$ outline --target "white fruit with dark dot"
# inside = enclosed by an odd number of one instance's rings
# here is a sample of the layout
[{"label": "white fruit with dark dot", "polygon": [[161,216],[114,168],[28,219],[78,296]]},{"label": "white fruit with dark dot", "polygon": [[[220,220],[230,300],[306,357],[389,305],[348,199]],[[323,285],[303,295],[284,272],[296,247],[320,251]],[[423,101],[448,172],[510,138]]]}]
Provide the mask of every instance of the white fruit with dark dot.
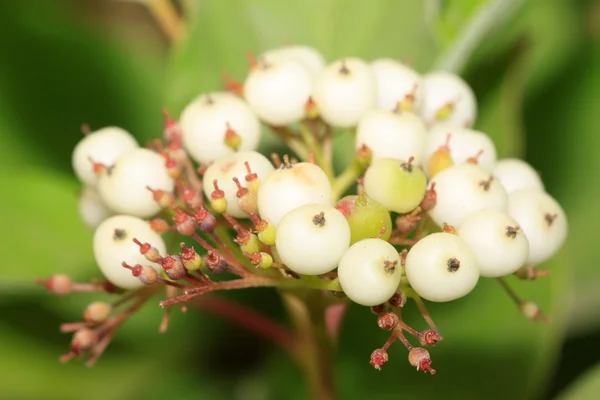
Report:
[{"label": "white fruit with dark dot", "polygon": [[316,204],[310,204],[295,209],[287,213],[278,224],[276,232],[276,246],[278,255],[286,266],[297,273],[311,275],[319,275],[331,271],[337,267],[338,263],[345,251],[349,248],[351,235],[350,228],[346,219],[341,212],[331,206]]},{"label": "white fruit with dark dot", "polygon": [[79,180],[84,184],[88,186],[97,186],[98,178],[94,171],[92,162],[100,163],[110,167],[120,155],[140,146],[130,133],[119,127],[106,127],[87,134],[75,147],[72,156],[72,164],[75,172]]},{"label": "white fruit with dark dot", "polygon": [[258,59],[264,59],[272,61],[281,59],[290,60],[299,63],[310,73],[312,77],[315,77],[322,72],[326,65],[326,62],[322,54],[317,50],[309,46],[301,45],[292,45],[270,50],[262,54]]},{"label": "white fruit with dark dot", "polygon": [[465,219],[458,232],[459,237],[469,246],[479,265],[481,277],[499,277],[513,273],[526,264],[529,252],[528,240],[516,221],[505,212],[491,209],[487,209],[476,212]]},{"label": "white fruit with dark dot", "polygon": [[435,175],[430,182],[430,187],[435,183],[436,199],[436,204],[429,212],[430,217],[440,226],[446,223],[458,229],[468,216],[480,210],[487,209],[506,211],[508,204],[508,196],[505,190],[498,180],[493,178],[492,174],[481,166],[472,164],[453,165]]},{"label": "white fruit with dark dot", "polygon": [[244,162],[249,164],[251,171],[256,174],[259,181],[263,180],[273,172],[274,168],[271,162],[263,155],[255,151],[241,151],[220,159],[211,164],[206,170],[203,177],[203,188],[204,192],[208,197],[214,190],[213,182],[216,178],[220,190],[224,191],[227,204],[227,213],[235,218],[248,218],[247,214],[243,212],[238,203],[237,192],[238,188],[232,178],[237,178],[242,186],[247,187],[247,183],[245,177],[248,173]]},{"label": "white fruit with dark dot", "polygon": [[399,160],[407,160],[414,156],[413,164],[420,165],[424,162],[424,152],[428,137],[426,129],[421,119],[412,113],[397,113],[385,110],[372,110],[363,117],[358,124],[355,142],[356,150],[365,145],[371,149],[373,160],[381,158],[391,158]]},{"label": "white fruit with dark dot", "polygon": [[502,184],[509,194],[518,190],[525,189],[536,189],[544,192],[544,185],[539,175],[532,166],[523,160],[512,158],[498,160],[493,170],[493,174]]},{"label": "white fruit with dark dot", "polygon": [[124,154],[118,158],[111,169],[100,176],[98,187],[99,194],[106,205],[116,213],[121,214],[126,214],[143,218],[150,217],[162,210],[158,203],[154,201],[152,192],[147,187],[157,190],[172,191],[174,187],[174,181],[168,174],[164,158],[159,154],[146,148],[138,148]]},{"label": "white fruit with dark dot", "polygon": [[249,73],[244,84],[244,97],[261,120],[271,125],[278,126],[285,126],[299,121],[305,114],[305,105],[311,94],[313,81],[309,73],[300,63],[286,59],[272,60],[265,58],[260,60],[257,64]]},{"label": "white fruit with dark dot", "polygon": [[274,171],[262,181],[257,194],[257,205],[260,216],[276,227],[284,215],[296,208],[308,204],[319,204],[333,206],[333,192],[328,178],[321,168],[311,163],[303,162],[301,163],[284,165]]},{"label": "white fruit with dark dot", "polygon": [[375,75],[377,90],[377,96],[376,107],[380,109],[389,110],[393,110],[397,107],[399,102],[406,102],[411,96],[413,97],[411,111],[418,112],[421,106],[423,98],[423,88],[421,76],[415,71],[406,65],[395,60],[386,58],[383,58],[372,61],[371,66]]},{"label": "white fruit with dark dot", "polygon": [[[425,153],[425,159],[429,159],[439,148],[444,146],[448,142],[451,157],[454,164],[462,164],[466,162],[470,159],[477,159],[477,163],[489,171],[492,171],[497,162],[497,152],[494,143],[488,135],[482,132],[466,128],[460,128],[441,125],[431,129],[428,138]],[[450,135],[449,142],[447,136]]]},{"label": "white fruit with dark dot", "polygon": [[529,256],[527,261],[528,265],[536,266],[550,259],[562,246],[566,238],[568,230],[568,224],[566,214],[560,205],[553,197],[546,193],[534,188],[535,189],[523,189],[509,194],[508,212],[519,224],[529,242]]},{"label": "white fruit with dark dot", "polygon": [[465,296],[475,288],[480,276],[478,263],[474,255],[468,246],[459,236],[442,232],[431,234],[420,240],[410,249],[407,255],[405,265],[406,276],[412,288],[424,299],[435,302],[445,302],[454,300]]},{"label": "white fruit with dark dot", "polygon": [[339,282],[345,294],[354,302],[366,306],[374,306],[384,303],[392,297],[399,286],[402,275],[398,251],[386,241],[376,238],[368,238],[360,241],[352,245],[344,254],[339,262],[338,271]]},{"label": "white fruit with dark dot", "polygon": [[313,98],[324,121],[335,127],[354,127],[366,113],[375,107],[376,99],[376,86],[374,74],[369,64],[359,58],[347,58],[332,63],[319,75],[315,83]]},{"label": "white fruit with dark dot", "polygon": [[382,205],[389,210],[398,213],[406,213],[415,209],[420,204],[424,197],[427,186],[427,181],[424,173],[420,168],[405,161],[388,158],[381,158],[371,163],[364,176],[363,185],[366,195]]},{"label": "white fruit with dark dot", "polygon": [[78,205],[78,212],[85,225],[92,229],[94,229],[102,222],[115,213],[104,203],[95,187],[86,186],[80,194]]},{"label": "white fruit with dark dot", "polygon": [[245,101],[228,92],[217,92],[202,95],[193,100],[183,111],[179,120],[183,134],[183,145],[193,159],[200,163],[208,163],[231,154],[235,151],[225,143],[225,135],[228,126],[239,135],[241,142],[238,150],[253,150],[258,147],[260,136],[260,122],[253,110]]},{"label": "white fruit with dark dot", "polygon": [[[421,114],[426,123],[433,125],[440,123],[446,125],[460,127],[469,127],[473,125],[475,121],[477,113],[477,106],[475,96],[472,90],[467,83],[458,76],[454,74],[446,72],[434,72],[423,76],[423,100],[421,108]],[[450,105],[453,110],[443,116],[445,118],[440,118],[441,114],[445,114],[442,110]]]},{"label": "white fruit with dark dot", "polygon": [[166,256],[166,246],[161,236],[152,230],[148,222],[135,217],[123,215],[116,215],[105,220],[99,225],[94,234],[93,245],[94,256],[101,271],[110,282],[124,289],[134,289],[143,285],[141,281],[132,275],[132,271],[122,266],[123,261],[132,266],[139,264],[152,267],[158,272],[162,271],[162,267],[158,264],[147,261],[140,251],[140,246],[133,242],[134,237],[142,243],[148,243],[159,251],[162,256]]}]

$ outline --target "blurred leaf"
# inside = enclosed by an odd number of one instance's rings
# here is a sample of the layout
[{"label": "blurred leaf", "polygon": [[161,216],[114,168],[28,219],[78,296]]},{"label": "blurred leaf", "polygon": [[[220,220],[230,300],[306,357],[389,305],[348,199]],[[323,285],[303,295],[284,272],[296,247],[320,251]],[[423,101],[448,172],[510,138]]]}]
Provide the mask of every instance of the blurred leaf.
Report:
[{"label": "blurred leaf", "polygon": [[598,398],[598,393],[600,393],[600,363],[587,372],[580,378],[572,384],[561,394],[557,398],[557,400],[586,400]]},{"label": "blurred leaf", "polygon": [[205,0],[196,9],[196,14],[191,16],[189,36],[175,49],[169,83],[168,103],[174,112],[179,112],[191,100],[202,92],[222,89],[221,72],[226,71],[237,79],[244,79],[247,67],[245,57],[248,52],[260,53],[270,48],[293,43],[315,46],[329,61],[340,57],[357,56],[372,59],[379,57],[392,57],[409,60],[419,69],[427,68],[432,58],[433,47],[422,19],[423,11],[418,2],[400,2],[392,0],[382,0],[375,4],[358,0],[310,0],[292,3],[275,0],[234,0],[226,3],[216,0]]},{"label": "blurred leaf", "polygon": [[29,169],[25,167],[11,171],[0,170],[0,179],[9,191],[0,197],[0,207],[6,211],[3,217],[4,230],[2,234],[3,248],[3,258],[2,277],[22,281],[36,277],[54,274],[60,271],[78,276],[84,276],[94,267],[92,249],[92,232],[79,220],[77,202],[79,188],[75,181],[53,172],[49,168],[41,169]]},{"label": "blurred leaf", "polygon": [[600,159],[597,153],[600,146],[600,120],[588,106],[600,102],[600,54],[582,46],[578,54],[574,56],[570,68],[536,97],[531,99],[526,110],[528,115],[527,124],[535,129],[529,139],[528,152],[534,165],[541,170],[544,181],[548,183],[550,192],[563,204],[569,219],[569,230],[568,245],[572,253],[570,267],[575,273],[576,290],[571,294],[572,306],[571,314],[573,329],[581,332],[600,327],[600,317],[596,311],[600,303],[597,286],[600,275],[596,260],[597,255],[596,246],[597,227],[600,226],[600,214],[598,210],[596,193],[600,193],[600,181],[593,178],[594,172],[600,170]]},{"label": "blurred leaf", "polygon": [[461,1],[439,0],[428,0],[428,7],[430,22],[433,26],[436,38],[441,47],[445,47],[451,44],[457,37],[461,30],[467,22],[474,14],[479,6],[486,3],[487,0],[467,0]]},{"label": "blurred leaf", "polygon": [[0,65],[0,139],[4,143],[0,150],[0,165],[14,166],[16,162],[57,167],[70,172],[71,150],[81,137],[80,126],[86,122],[94,129],[109,125],[121,125],[143,140],[160,135],[162,125],[161,108],[162,83],[161,66],[156,57],[140,46],[126,48],[119,39],[91,29],[85,22],[68,16],[64,2],[38,2],[4,2],[0,14],[0,45],[7,56]]}]

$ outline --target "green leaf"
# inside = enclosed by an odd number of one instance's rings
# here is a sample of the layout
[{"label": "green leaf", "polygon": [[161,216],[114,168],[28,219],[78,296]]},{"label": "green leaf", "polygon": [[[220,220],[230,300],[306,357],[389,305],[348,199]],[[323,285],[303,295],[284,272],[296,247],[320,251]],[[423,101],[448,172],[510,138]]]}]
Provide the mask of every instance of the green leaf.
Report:
[{"label": "green leaf", "polygon": [[558,396],[555,400],[587,400],[596,398],[600,392],[600,364],[598,364],[589,370],[581,377],[573,383]]},{"label": "green leaf", "polygon": [[122,126],[142,141],[160,135],[162,126],[161,103],[163,90],[162,65],[157,56],[148,52],[145,47],[128,43],[121,37],[114,37],[70,16],[65,10],[52,2],[9,2],[3,4],[0,14],[0,44],[7,56],[0,65],[0,153],[0,166],[35,165],[54,167],[71,172],[71,151],[82,135],[79,127],[86,122],[93,130],[108,125]]}]

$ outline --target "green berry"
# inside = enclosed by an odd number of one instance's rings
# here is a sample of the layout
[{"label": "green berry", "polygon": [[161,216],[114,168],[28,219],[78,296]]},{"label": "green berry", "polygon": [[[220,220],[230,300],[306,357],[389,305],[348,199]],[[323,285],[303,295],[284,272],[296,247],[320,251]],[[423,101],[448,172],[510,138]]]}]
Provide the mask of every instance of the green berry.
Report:
[{"label": "green berry", "polygon": [[374,200],[363,194],[361,195],[353,195],[344,197],[337,203],[336,207],[346,218],[350,227],[351,233],[351,245],[361,240],[369,238],[375,238],[381,235],[381,239],[386,240],[390,237],[392,229],[392,222],[391,217],[388,211],[385,207]]},{"label": "green berry", "polygon": [[413,157],[406,162],[388,158],[379,159],[373,162],[366,172],[364,179],[364,188],[366,195],[379,203],[389,210],[399,213],[406,213],[411,211],[417,207],[423,199],[426,191],[427,181],[424,172],[417,166],[412,164]]}]

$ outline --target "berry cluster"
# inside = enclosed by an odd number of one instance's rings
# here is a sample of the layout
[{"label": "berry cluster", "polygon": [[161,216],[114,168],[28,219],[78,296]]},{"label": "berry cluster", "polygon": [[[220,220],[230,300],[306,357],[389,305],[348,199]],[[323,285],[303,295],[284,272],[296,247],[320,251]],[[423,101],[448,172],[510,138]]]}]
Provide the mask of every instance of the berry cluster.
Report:
[{"label": "berry cluster", "polygon": [[[249,72],[243,84],[225,76],[226,90],[199,95],[185,108],[177,121],[165,113],[164,137],[142,148],[127,131],[112,126],[87,133],[73,152],[73,168],[85,187],[80,202],[80,217],[95,231],[93,245],[95,260],[107,281],[79,284],[60,274],[41,282],[58,295],[78,291],[102,291],[125,294],[113,303],[90,303],[82,322],[63,325],[64,332],[75,332],[70,350],[63,359],[87,354],[90,364],[100,355],[121,323],[163,288],[167,298],[160,303],[168,311],[161,327],[165,330],[170,309],[176,305],[184,308],[207,292],[263,286],[324,292],[328,303],[351,302],[370,307],[380,327],[392,333],[387,343],[371,355],[371,364],[378,369],[388,360],[387,348],[398,339],[409,349],[409,362],[418,369],[434,373],[428,351],[412,345],[404,333],[415,336],[421,346],[432,345],[442,339],[422,300],[445,302],[463,297],[473,290],[481,277],[497,278],[529,319],[545,319],[536,304],[518,299],[504,278],[507,274],[530,280],[548,273],[534,268],[557,253],[567,234],[567,219],[561,207],[546,191],[537,173],[526,162],[515,159],[498,160],[494,144],[485,133],[472,129],[476,116],[476,102],[472,90],[460,77],[442,71],[421,75],[402,63],[387,58],[368,62],[354,57],[326,64],[323,55],[308,46],[292,46],[271,50],[256,58],[250,57]],[[355,128],[355,158],[339,175],[332,168],[333,138],[337,128]],[[263,128],[268,128],[289,146],[290,154],[266,157],[257,151]],[[403,322],[400,312],[408,299],[415,301],[429,329],[419,332]],[[175,239],[176,249],[165,245]],[[347,194],[354,185],[357,194]]]}]

